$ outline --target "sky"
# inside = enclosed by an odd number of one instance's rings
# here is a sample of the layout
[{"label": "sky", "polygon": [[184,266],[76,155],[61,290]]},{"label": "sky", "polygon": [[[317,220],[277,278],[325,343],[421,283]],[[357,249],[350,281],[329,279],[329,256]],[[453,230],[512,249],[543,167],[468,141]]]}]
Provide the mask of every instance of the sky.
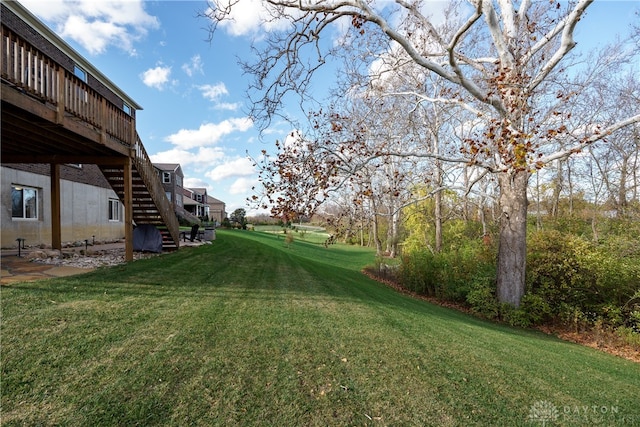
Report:
[{"label": "sky", "polygon": [[[252,187],[259,185],[257,172],[246,155],[259,159],[262,149],[272,153],[275,140],[283,141],[292,129],[283,123],[274,123],[261,137],[255,125],[247,116],[246,91],[250,78],[243,74],[237,59],[251,59],[250,41],[279,26],[273,22],[270,27],[260,26],[260,0],[239,0],[235,22],[218,28],[213,40],[209,42],[208,22],[197,14],[207,9],[205,0],[21,0],[21,3],[142,107],[136,114],[137,130],[152,161],[156,163],[180,163],[185,177],[184,186],[194,188],[207,188],[208,194],[226,203],[227,213],[243,207],[248,214],[257,213],[245,201],[253,194]],[[639,1],[596,0],[578,27],[576,40],[581,47],[594,46],[624,30],[634,18]]]}]

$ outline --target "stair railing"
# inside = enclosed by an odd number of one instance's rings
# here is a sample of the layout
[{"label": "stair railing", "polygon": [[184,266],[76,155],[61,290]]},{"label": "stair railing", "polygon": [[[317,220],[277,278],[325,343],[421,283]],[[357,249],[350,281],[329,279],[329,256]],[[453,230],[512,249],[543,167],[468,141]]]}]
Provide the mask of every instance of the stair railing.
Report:
[{"label": "stair railing", "polygon": [[143,145],[139,136],[136,131],[136,141],[134,145],[134,154],[133,163],[146,186],[176,246],[179,246],[179,225],[178,220],[171,203],[167,198],[159,177]]}]

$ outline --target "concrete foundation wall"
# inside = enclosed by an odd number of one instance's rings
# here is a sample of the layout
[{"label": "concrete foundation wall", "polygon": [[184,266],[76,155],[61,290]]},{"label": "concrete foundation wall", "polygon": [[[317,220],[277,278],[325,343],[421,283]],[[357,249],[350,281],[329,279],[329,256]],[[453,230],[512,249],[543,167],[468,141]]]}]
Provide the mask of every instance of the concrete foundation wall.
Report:
[{"label": "concrete foundation wall", "polygon": [[[17,248],[17,238],[24,238],[27,246],[51,244],[51,202],[50,177],[4,167],[0,167],[1,236],[0,243],[2,248]],[[61,180],[61,230],[63,243],[88,240],[92,241],[94,235],[96,241],[110,241],[124,238],[124,225],[122,213],[119,221],[109,221],[109,199],[118,199],[113,190],[65,180]],[[13,219],[11,213],[11,185],[21,185],[38,189],[38,220]]]}]

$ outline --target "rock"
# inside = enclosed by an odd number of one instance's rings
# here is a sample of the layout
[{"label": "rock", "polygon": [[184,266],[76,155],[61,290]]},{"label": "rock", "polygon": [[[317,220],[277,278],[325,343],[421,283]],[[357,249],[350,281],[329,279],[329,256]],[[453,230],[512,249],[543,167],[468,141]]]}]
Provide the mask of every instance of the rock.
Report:
[{"label": "rock", "polygon": [[45,252],[49,258],[61,258],[62,256],[62,254],[60,250],[54,249],[49,249],[51,250],[46,250]]},{"label": "rock", "polygon": [[48,256],[44,251],[40,250],[35,250],[26,255],[26,258],[30,260],[40,259],[44,259],[48,258]]},{"label": "rock", "polygon": [[[33,258],[32,261],[35,262],[59,266],[65,266],[81,268],[94,269],[99,267],[120,265],[125,263],[125,253],[124,249],[115,249],[111,250],[100,250],[95,253],[88,253],[86,257],[75,252],[64,252],[53,258],[45,256],[44,258]],[[153,256],[157,256],[162,254],[148,253],[144,253],[134,252],[134,260],[149,258]]]}]

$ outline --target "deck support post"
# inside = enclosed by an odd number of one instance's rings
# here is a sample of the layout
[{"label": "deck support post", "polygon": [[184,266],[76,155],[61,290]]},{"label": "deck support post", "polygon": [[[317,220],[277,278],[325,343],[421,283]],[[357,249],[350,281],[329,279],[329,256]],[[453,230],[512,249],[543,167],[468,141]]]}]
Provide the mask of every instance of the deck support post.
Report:
[{"label": "deck support post", "polygon": [[125,230],[125,262],[133,261],[133,197],[132,174],[132,164],[131,157],[126,157],[124,161],[124,208]]},{"label": "deck support post", "polygon": [[61,227],[61,195],[60,172],[60,164],[52,163],[50,165],[51,211],[51,227],[52,249],[62,250]]}]

